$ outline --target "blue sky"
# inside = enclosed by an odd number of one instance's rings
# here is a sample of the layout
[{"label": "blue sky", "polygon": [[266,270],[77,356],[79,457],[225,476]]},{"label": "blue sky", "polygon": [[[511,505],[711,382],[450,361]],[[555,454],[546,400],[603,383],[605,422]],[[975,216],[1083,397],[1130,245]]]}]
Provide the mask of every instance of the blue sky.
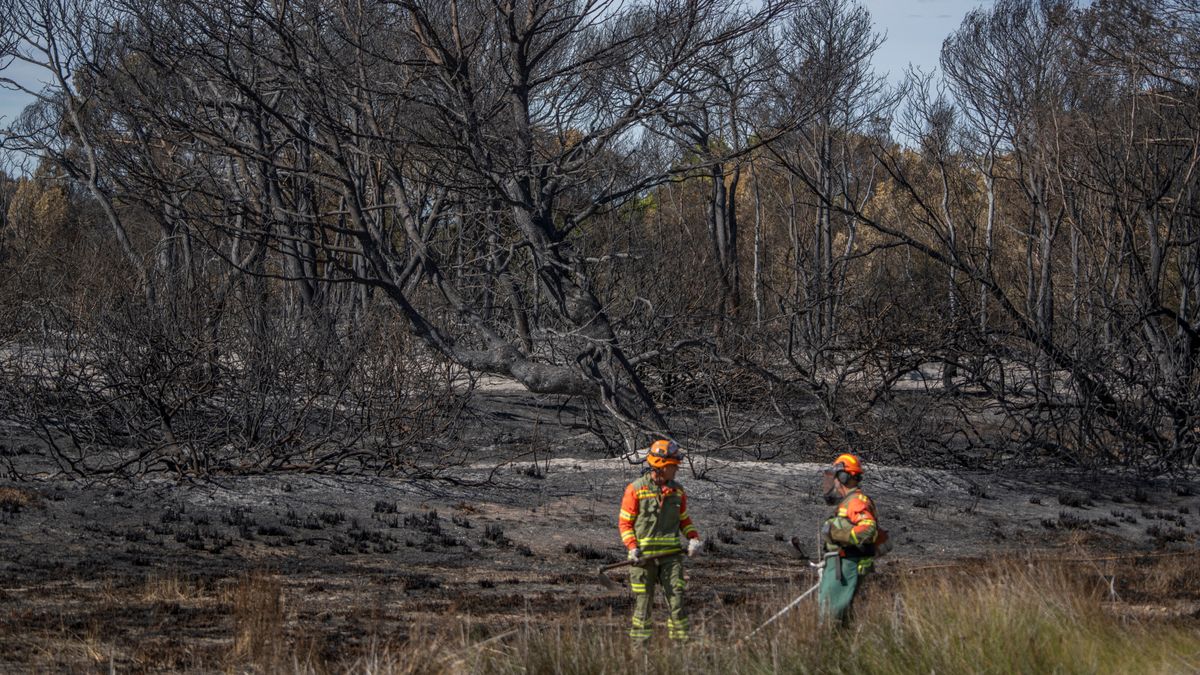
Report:
[{"label": "blue sky", "polygon": [[[21,92],[0,89],[0,127],[7,127],[31,100],[29,96]],[[27,86],[33,85],[41,78],[45,78],[46,74],[41,72],[35,67],[22,63],[14,63],[0,73],[0,77],[13,79]]]},{"label": "blue sky", "polygon": [[944,38],[959,27],[966,14],[979,7],[990,7],[995,0],[863,0],[862,3],[870,12],[877,31],[885,34],[886,39],[875,56],[875,67],[879,73],[888,72],[890,81],[897,83],[902,79],[909,62],[928,71],[937,67],[941,46]]},{"label": "blue sky", "polygon": [[[958,27],[966,13],[977,7],[991,5],[994,0],[862,0],[871,13],[877,30],[886,34],[886,41],[876,55],[876,67],[879,72],[887,72],[892,82],[899,82],[910,62],[929,70],[936,67],[941,44],[946,35]],[[30,101],[24,93],[0,90],[0,127],[8,125]],[[16,65],[2,75],[31,85],[46,75],[24,65]]]}]

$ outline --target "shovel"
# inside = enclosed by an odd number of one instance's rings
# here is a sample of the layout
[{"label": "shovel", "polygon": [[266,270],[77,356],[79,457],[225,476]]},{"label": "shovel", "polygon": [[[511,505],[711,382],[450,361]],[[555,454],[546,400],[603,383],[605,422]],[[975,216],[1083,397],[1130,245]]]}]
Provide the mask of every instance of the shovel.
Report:
[{"label": "shovel", "polygon": [[639,558],[635,560],[627,560],[602,566],[598,569],[597,576],[597,581],[610,590],[616,590],[620,588],[619,584],[607,576],[606,572],[615,569],[628,566],[635,566],[653,560],[683,553],[683,550],[674,550],[665,552],[657,553]]}]

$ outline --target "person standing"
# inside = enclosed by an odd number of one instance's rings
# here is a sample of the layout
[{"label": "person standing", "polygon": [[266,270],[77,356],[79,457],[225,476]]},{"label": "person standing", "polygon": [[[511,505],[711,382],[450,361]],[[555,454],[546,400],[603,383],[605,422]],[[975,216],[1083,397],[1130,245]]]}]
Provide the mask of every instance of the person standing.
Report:
[{"label": "person standing", "polygon": [[848,619],[852,604],[862,579],[872,568],[875,557],[888,538],[886,533],[878,527],[875,505],[860,487],[864,474],[860,458],[845,452],[837,457],[830,468],[826,469],[824,489],[826,502],[831,505],[836,504],[836,512],[823,523],[821,533],[826,552],[838,554],[826,558],[818,599],[822,619],[834,619],[844,624]]},{"label": "person standing", "polygon": [[[696,555],[702,547],[700,535],[688,512],[687,496],[682,486],[673,480],[684,455],[674,441],[663,439],[653,442],[647,453],[648,473],[629,484],[624,490],[619,517],[619,531],[630,560],[635,561],[630,573],[630,582],[635,602],[629,635],[634,640],[644,642],[652,636],[652,611],[655,588],[660,585],[669,608],[668,633],[672,640],[687,641],[689,632],[689,623],[683,595],[685,584],[682,555],[685,551],[689,557]],[[664,553],[670,554],[649,560],[643,559]]]}]

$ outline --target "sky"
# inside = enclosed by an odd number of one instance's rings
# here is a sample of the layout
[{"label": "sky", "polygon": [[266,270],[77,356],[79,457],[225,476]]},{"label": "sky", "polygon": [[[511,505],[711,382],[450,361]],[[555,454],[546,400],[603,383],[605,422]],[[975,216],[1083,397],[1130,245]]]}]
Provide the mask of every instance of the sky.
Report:
[{"label": "sky", "polygon": [[[0,89],[0,127],[7,127],[32,99],[23,92]],[[0,77],[12,79],[26,86],[31,86],[46,76],[35,67],[27,64],[14,62],[4,70],[0,72]]]},{"label": "sky", "polygon": [[944,39],[959,27],[964,17],[973,9],[992,6],[995,0],[863,0],[862,3],[870,12],[877,31],[884,35],[885,40],[875,56],[874,63],[877,73],[888,73],[890,82],[899,83],[910,63],[927,71],[937,68],[941,46]]},{"label": "sky", "polygon": [[[959,26],[964,16],[974,8],[991,5],[995,0],[860,0],[872,15],[877,31],[886,35],[886,40],[876,54],[875,65],[879,73],[887,72],[892,83],[897,83],[902,79],[909,62],[929,71],[937,66],[939,52],[943,39]],[[25,93],[0,89],[0,127],[8,126],[31,100]],[[8,77],[30,86],[46,75],[22,64],[0,73],[0,77]]]}]

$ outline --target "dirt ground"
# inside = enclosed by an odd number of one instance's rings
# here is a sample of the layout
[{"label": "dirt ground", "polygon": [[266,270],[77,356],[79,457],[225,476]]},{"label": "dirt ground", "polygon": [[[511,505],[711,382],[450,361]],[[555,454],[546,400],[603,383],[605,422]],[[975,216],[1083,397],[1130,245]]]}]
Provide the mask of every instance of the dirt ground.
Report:
[{"label": "dirt ground", "polygon": [[[0,482],[0,671],[84,669],[110,664],[122,670],[188,669],[218,663],[241,648],[239,615],[265,586],[275,585],[277,631],[324,661],[341,659],[378,641],[412,639],[449,617],[493,628],[566,615],[623,625],[631,603],[628,592],[608,590],[594,581],[598,566],[624,557],[616,527],[620,494],[642,467],[601,455],[564,430],[531,454],[526,411],[510,400],[506,420],[489,429],[499,441],[437,479],[295,474],[220,476],[195,481],[156,476],[133,483],[72,481],[59,478]],[[1118,555],[1195,550],[1200,485],[1186,481],[1143,481],[1098,473],[961,472],[870,464],[865,490],[878,502],[881,523],[893,536],[897,548],[879,563],[884,577],[962,559],[1000,556]],[[812,573],[787,541],[794,534],[809,542],[827,510],[817,497],[819,464],[790,461],[757,461],[709,456],[702,479],[681,471],[692,514],[708,546],[705,554],[688,565],[693,610],[701,617],[762,594],[809,585]],[[7,444],[14,465],[36,470],[46,460],[28,446]],[[1193,604],[1171,607],[1157,601],[1145,611],[1194,613]]]}]

